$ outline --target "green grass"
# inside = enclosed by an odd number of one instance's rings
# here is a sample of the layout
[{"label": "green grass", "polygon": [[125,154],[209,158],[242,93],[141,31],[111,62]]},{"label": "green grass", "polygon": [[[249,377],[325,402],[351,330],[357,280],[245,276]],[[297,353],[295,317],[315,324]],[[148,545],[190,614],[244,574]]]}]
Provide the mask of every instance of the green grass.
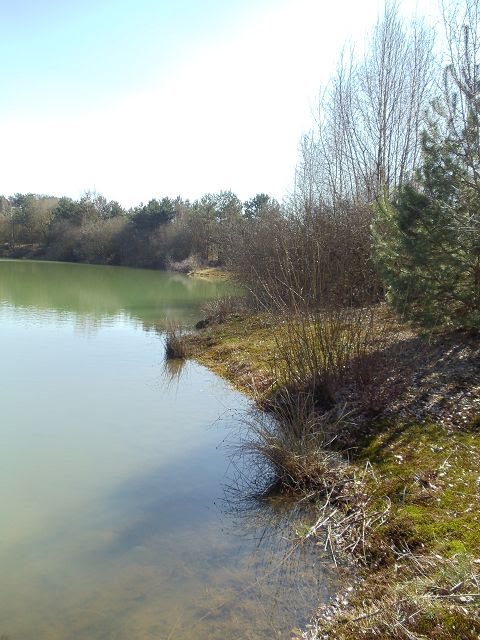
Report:
[{"label": "green grass", "polygon": [[235,315],[228,318],[226,322],[214,325],[190,335],[186,339],[189,351],[196,360],[216,373],[230,381],[234,386],[251,395],[256,391],[266,389],[271,383],[270,371],[275,342],[274,336],[279,327],[272,323],[271,317],[265,314],[256,315]]}]

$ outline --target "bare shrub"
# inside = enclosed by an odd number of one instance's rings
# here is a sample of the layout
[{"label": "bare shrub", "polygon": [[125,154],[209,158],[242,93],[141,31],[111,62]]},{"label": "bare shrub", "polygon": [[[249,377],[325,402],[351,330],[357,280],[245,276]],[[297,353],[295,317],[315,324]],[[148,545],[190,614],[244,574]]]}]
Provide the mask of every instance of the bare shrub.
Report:
[{"label": "bare shrub", "polygon": [[338,401],[340,391],[342,386],[353,381],[358,384],[367,381],[367,376],[374,353],[379,353],[385,348],[389,338],[389,327],[379,307],[358,308],[333,307],[320,311],[300,311],[287,317],[276,337],[276,347],[274,365],[274,376],[278,386],[292,389],[301,389],[307,387],[313,391],[318,409],[328,409]]},{"label": "bare shrub", "polygon": [[378,299],[380,287],[370,256],[370,210],[366,207],[350,207],[345,204],[339,213],[324,205],[307,206],[293,205],[282,214],[276,212],[255,222],[244,224],[242,240],[232,253],[230,267],[238,278],[264,307],[282,311],[306,306],[317,309],[332,305],[361,306]]},{"label": "bare shrub", "polygon": [[384,11],[371,33],[365,54],[359,58],[353,50],[344,51],[339,61],[337,71],[320,99],[316,127],[303,141],[297,180],[297,195],[305,202],[327,201],[335,209],[345,201],[356,203],[371,203],[384,188],[388,190],[401,184],[417,166],[419,154],[419,134],[425,122],[425,111],[431,98],[429,90],[432,75],[433,57],[432,53],[433,35],[424,25],[415,19],[408,23],[401,19],[398,2],[392,1],[385,4]]}]

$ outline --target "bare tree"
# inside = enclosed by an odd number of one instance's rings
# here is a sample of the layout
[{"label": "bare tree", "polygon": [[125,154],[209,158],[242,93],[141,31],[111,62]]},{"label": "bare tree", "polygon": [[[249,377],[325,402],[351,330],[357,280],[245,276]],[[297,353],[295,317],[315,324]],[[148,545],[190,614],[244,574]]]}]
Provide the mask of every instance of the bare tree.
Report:
[{"label": "bare tree", "polygon": [[419,134],[424,122],[424,115],[430,96],[433,38],[428,29],[417,19],[406,25],[400,18],[396,1],[387,3],[383,14],[374,28],[366,54],[359,60],[353,50],[345,51],[342,55],[335,75],[321,99],[316,129],[303,140],[302,155],[297,183],[302,201],[320,200],[335,208],[342,202],[371,202],[381,190],[398,186],[409,176],[417,164],[419,149]]}]

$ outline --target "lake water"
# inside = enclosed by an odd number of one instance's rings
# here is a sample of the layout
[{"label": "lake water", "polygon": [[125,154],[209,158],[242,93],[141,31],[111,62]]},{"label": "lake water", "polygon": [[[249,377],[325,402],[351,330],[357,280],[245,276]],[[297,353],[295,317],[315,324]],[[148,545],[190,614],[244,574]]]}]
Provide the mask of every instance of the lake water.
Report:
[{"label": "lake water", "polygon": [[0,483],[1,505],[0,550],[0,638],[12,640],[154,640],[259,639],[288,637],[292,626],[304,623],[315,605],[327,596],[328,577],[313,546],[292,547],[295,528],[303,516],[279,502],[248,509],[235,483],[235,470],[226,442],[232,444],[249,402],[205,369],[190,361],[178,370],[166,368],[162,333],[169,320],[190,324],[202,316],[198,308],[206,300],[229,292],[229,285],[150,271],[94,266],[0,260],[0,346],[1,350],[0,421]]}]

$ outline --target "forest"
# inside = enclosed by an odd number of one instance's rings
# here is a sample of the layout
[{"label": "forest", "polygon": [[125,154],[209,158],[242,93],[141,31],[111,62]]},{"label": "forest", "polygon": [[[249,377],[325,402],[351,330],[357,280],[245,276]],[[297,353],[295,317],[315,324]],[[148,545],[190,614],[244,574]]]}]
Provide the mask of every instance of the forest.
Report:
[{"label": "forest", "polygon": [[227,260],[225,253],[229,235],[236,231],[241,223],[253,219],[266,209],[279,211],[279,204],[264,194],[259,194],[243,204],[231,191],[223,191],[217,194],[208,194],[192,203],[179,197],[153,199],[127,211],[117,201],[109,201],[99,193],[87,192],[79,199],[32,194],[16,194],[10,197],[0,196],[0,243],[4,254],[14,257],[32,257],[63,261],[118,265],[157,269],[168,269],[188,272],[196,265],[212,263],[224,266]]}]

